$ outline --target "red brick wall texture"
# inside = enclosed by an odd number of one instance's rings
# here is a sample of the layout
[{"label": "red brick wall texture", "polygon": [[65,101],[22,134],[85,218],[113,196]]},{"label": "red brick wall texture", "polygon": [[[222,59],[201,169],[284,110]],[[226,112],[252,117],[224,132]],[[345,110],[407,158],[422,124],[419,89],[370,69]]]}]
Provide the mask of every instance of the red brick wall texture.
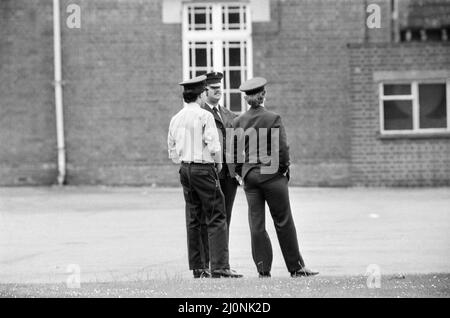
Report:
[{"label": "red brick wall texture", "polygon": [[[389,18],[390,0],[376,0],[382,10],[382,28],[371,30],[365,28],[365,4],[371,1],[353,0],[334,1],[330,0],[271,0],[271,22],[253,23],[253,60],[254,76],[265,76],[269,81],[266,106],[282,115],[291,148],[293,185],[310,186],[395,186],[448,185],[450,181],[448,139],[382,141],[376,137],[378,126],[378,101],[373,92],[372,73],[376,70],[449,68],[449,46],[444,44],[430,47],[426,44],[414,46],[389,44],[391,33]],[[67,152],[67,184],[140,185],[178,185],[178,168],[168,160],[166,140],[169,119],[182,107],[181,90],[177,84],[182,78],[182,33],[180,24],[163,24],[162,19],[162,1],[62,0],[61,11],[64,23],[66,5],[77,3],[82,9],[82,25],[80,29],[69,29],[63,23],[62,36],[65,129]],[[53,73],[52,1],[1,0],[0,8],[0,185],[44,185],[56,183],[56,129],[54,112]],[[364,70],[359,75],[354,72],[355,66]],[[362,129],[356,122],[368,123]],[[386,162],[388,156],[395,156],[395,160]],[[349,43],[361,44],[348,48]],[[411,57],[404,63],[405,56]]]}]

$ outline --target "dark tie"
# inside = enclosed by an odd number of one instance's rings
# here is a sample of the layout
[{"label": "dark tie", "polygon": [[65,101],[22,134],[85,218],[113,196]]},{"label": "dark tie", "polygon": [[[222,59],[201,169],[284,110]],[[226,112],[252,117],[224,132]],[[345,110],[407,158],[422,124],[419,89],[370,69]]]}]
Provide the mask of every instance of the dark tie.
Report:
[{"label": "dark tie", "polygon": [[218,106],[214,107],[213,106],[213,110],[215,114],[216,114],[220,121],[222,121],[221,117],[218,110]]}]

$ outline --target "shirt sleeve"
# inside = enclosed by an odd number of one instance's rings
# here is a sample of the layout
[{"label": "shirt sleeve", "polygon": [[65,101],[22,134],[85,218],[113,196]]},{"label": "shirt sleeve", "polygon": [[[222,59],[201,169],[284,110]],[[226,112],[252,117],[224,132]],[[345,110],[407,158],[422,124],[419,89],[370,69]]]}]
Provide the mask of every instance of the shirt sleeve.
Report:
[{"label": "shirt sleeve", "polygon": [[173,120],[171,120],[169,128],[168,137],[168,150],[169,158],[172,159],[173,162],[178,163],[179,163],[179,159],[178,155],[176,151],[176,132],[174,127]]},{"label": "shirt sleeve", "polygon": [[205,128],[203,134],[203,139],[207,146],[208,150],[211,154],[217,158],[221,158],[220,154],[221,150],[221,144],[220,146],[219,136],[215,122],[212,114],[206,111],[205,116]]}]

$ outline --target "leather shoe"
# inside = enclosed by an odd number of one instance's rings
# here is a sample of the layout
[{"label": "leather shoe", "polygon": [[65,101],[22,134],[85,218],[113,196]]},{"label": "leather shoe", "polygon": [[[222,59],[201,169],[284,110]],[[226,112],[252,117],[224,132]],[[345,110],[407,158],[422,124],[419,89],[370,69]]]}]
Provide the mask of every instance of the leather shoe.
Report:
[{"label": "leather shoe", "polygon": [[207,269],[194,269],[193,272],[194,278],[210,278],[211,276],[211,274],[209,270]]},{"label": "leather shoe", "polygon": [[270,272],[259,272],[259,278],[270,278],[271,276]]},{"label": "leather shoe", "polygon": [[240,274],[239,275],[236,271],[229,269],[218,269],[220,270],[216,270],[212,271],[211,276],[212,274],[212,278],[219,278],[223,277],[228,278],[240,278],[244,276]]},{"label": "leather shoe", "polygon": [[318,275],[320,273],[311,270],[305,267],[301,268],[301,269],[291,272],[291,277],[295,277],[310,276]]}]

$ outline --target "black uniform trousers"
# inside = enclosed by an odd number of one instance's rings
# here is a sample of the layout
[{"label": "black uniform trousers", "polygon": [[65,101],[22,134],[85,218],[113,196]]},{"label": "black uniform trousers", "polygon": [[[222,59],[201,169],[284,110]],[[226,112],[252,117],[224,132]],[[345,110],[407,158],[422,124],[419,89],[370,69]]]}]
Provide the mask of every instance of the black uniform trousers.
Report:
[{"label": "black uniform trousers", "polygon": [[202,252],[201,222],[205,220],[207,230],[209,247],[209,256],[211,263],[211,270],[224,269],[229,269],[228,240],[228,234],[225,210],[224,198],[220,188],[218,176],[213,164],[192,164],[182,163],[180,169],[180,179],[183,189],[184,196],[186,204],[186,220],[188,251],[189,267],[191,270],[205,268]]},{"label": "black uniform trousers", "polygon": [[265,227],[265,201],[268,204],[282,252],[288,271],[295,271],[305,266],[304,262],[300,253],[297,238],[296,230],[291,211],[288,190],[288,181],[287,177],[279,173],[269,180],[262,182],[259,168],[254,168],[248,172],[245,177],[244,188],[249,207],[249,221],[251,236],[251,240],[252,256],[258,272],[270,272],[273,258],[271,242]]},{"label": "black uniform trousers", "polygon": [[[229,238],[229,231],[231,220],[232,209],[234,204],[238,184],[235,178],[231,178],[231,177],[227,175],[224,177],[219,179],[220,181],[220,187],[222,192],[224,196],[227,225],[227,233]],[[206,222],[202,222],[202,259],[204,264],[204,268],[209,268],[209,255],[208,236]],[[226,164],[222,168],[228,170]]]}]

